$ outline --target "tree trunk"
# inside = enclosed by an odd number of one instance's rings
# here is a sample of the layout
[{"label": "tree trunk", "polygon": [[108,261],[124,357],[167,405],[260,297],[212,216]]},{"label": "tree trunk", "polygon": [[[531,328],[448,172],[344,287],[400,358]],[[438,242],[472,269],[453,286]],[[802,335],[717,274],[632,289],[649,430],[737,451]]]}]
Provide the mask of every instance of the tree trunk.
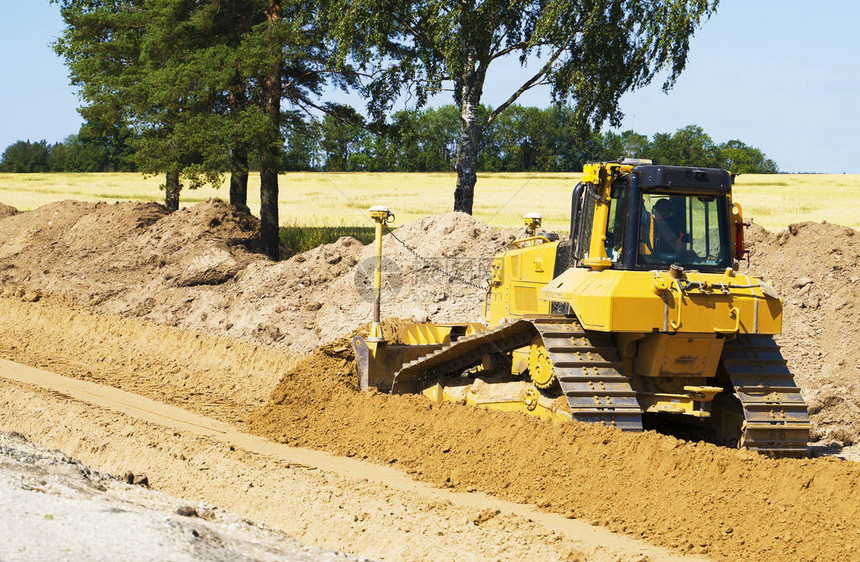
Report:
[{"label": "tree trunk", "polygon": [[[230,203],[235,207],[245,211],[249,211],[247,204],[247,189],[249,172],[248,167],[248,149],[246,145],[240,142],[233,147],[231,154]],[[244,83],[237,67],[232,80],[229,97],[229,106],[231,115],[234,119],[247,108],[248,102]],[[239,26],[243,33],[247,33],[247,22],[244,15],[240,21]]]},{"label": "tree trunk", "polygon": [[[268,117],[267,130],[264,139],[265,143],[261,151],[260,160],[261,195],[260,226],[260,251],[274,261],[279,259],[278,181],[280,144],[280,121],[281,117],[280,104],[282,95],[281,64],[277,62],[262,80],[263,103]],[[269,39],[270,43],[269,47],[273,55],[281,51],[273,28],[278,25],[283,15],[280,0],[270,0],[266,14],[272,34]]]},{"label": "tree trunk", "polygon": [[279,257],[279,249],[278,188],[277,151],[273,156],[272,151],[264,151],[261,155],[261,162],[260,177],[261,181],[260,240],[260,251],[271,259],[277,261]]},{"label": "tree trunk", "polygon": [[461,122],[460,141],[458,149],[456,165],[457,177],[457,182],[454,194],[454,210],[472,215],[474,190],[477,179],[477,168],[478,146],[480,135],[480,128],[477,123],[477,106],[473,107],[464,102],[461,111]]},{"label": "tree trunk", "polygon": [[169,211],[175,211],[179,209],[179,200],[181,188],[179,181],[179,174],[175,172],[169,172],[166,174],[165,193],[165,205]]},{"label": "tree trunk", "polygon": [[454,195],[454,211],[472,214],[474,194],[474,189],[477,179],[477,166],[478,148],[483,129],[479,123],[478,116],[483,84],[486,70],[483,65],[477,65],[475,50],[469,50],[460,83],[460,142],[458,148],[456,165],[457,177],[457,183]]},{"label": "tree trunk", "polygon": [[230,203],[235,207],[244,211],[249,211],[247,204],[247,190],[249,173],[248,166],[248,152],[246,148],[242,147],[237,147],[232,150],[231,159],[230,198]]}]

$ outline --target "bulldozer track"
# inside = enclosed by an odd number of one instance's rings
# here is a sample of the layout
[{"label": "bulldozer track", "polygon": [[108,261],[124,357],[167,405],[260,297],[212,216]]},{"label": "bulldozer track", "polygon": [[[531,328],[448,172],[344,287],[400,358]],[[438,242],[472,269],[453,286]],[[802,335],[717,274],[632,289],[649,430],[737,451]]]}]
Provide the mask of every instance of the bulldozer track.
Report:
[{"label": "bulldozer track", "polygon": [[414,386],[425,387],[441,376],[456,374],[479,365],[485,355],[511,352],[519,348],[530,345],[536,334],[540,335],[546,348],[562,393],[566,397],[573,419],[586,422],[599,422],[628,431],[642,432],[642,412],[628,378],[621,374],[617,351],[607,336],[587,334],[576,321],[564,316],[546,316],[516,320],[489,331],[462,338],[403,366],[395,376],[392,392],[415,390]]},{"label": "bulldozer track", "polygon": [[771,336],[741,336],[725,344],[723,363],[743,410],[744,421],[739,446],[774,456],[807,456],[810,425],[807,406],[787,366],[778,346]]},{"label": "bulldozer track", "polygon": [[531,322],[540,334],[554,368],[555,376],[567,401],[574,419],[586,422],[599,422],[628,431],[642,432],[642,411],[628,378],[621,373],[617,350],[608,336],[587,334],[577,322],[541,319]]}]

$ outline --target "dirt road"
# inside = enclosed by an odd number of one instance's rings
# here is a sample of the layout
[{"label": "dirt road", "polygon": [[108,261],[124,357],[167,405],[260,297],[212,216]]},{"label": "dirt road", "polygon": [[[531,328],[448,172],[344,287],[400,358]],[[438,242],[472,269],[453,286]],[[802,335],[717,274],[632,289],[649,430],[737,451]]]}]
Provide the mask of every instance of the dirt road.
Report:
[{"label": "dirt road", "polygon": [[312,450],[288,447],[238,430],[235,426],[107,386],[67,377],[0,359],[0,387],[4,396],[0,427],[24,432],[31,439],[68,451],[108,470],[146,473],[153,487],[187,498],[220,505],[282,529],[306,541],[381,559],[522,559],[534,556],[541,559],[681,559],[667,550],[575,520],[476,493],[457,493],[416,482],[398,470]]},{"label": "dirt road", "polygon": [[17,435],[0,432],[0,511],[0,526],[3,530],[3,539],[0,543],[0,559],[8,562],[39,560],[68,560],[145,562],[153,560],[169,560],[177,562],[199,562],[232,560],[246,562],[344,562],[355,559],[342,553],[327,551],[301,544],[284,533],[250,521],[235,514],[197,502],[193,504],[97,471],[56,451],[37,446]]}]

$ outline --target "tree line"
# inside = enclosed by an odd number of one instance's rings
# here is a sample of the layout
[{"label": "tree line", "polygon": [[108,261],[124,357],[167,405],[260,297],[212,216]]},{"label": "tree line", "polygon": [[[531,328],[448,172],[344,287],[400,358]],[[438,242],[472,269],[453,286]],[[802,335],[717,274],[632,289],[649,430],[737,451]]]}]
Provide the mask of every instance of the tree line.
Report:
[{"label": "tree line", "polygon": [[[405,99],[419,111],[435,93],[450,92],[456,113],[454,210],[471,212],[479,160],[487,138],[526,91],[539,86],[550,88],[554,102],[569,105],[573,124],[579,131],[598,130],[604,122],[617,127],[623,116],[617,104],[622,94],[649,84],[658,74],[667,77],[662,86],[668,91],[685,68],[691,37],[715,11],[719,0],[626,0],[622,2],[581,2],[574,0],[385,0],[50,0],[59,5],[65,27],[54,48],[65,60],[84,103],[80,110],[95,137],[124,126],[132,130],[128,160],[138,171],[165,174],[165,204],[176,209],[180,188],[220,182],[224,174],[230,175],[230,202],[246,208],[248,172],[252,167],[260,171],[260,251],[278,258],[278,174],[293,159],[307,154],[298,148],[298,131],[314,132],[304,116],[310,114],[362,126],[358,112],[330,102],[324,95],[333,88],[356,92],[365,100],[366,130],[384,130],[393,106]],[[491,109],[481,106],[485,80],[506,59],[528,67],[532,75],[510,86],[504,102]],[[337,155],[333,154],[315,165],[334,165]],[[376,135],[368,141],[384,144],[390,135]],[[285,136],[293,139],[285,152]]]},{"label": "tree line", "polygon": [[[477,161],[478,172],[557,172],[580,171],[587,161],[611,161],[622,157],[649,158],[657,164],[698,166],[730,169],[733,173],[777,173],[777,165],[760,150],[736,139],[717,144],[700,126],[690,125],[672,133],[658,133],[649,138],[633,131],[580,133],[573,125],[574,109],[566,106],[554,106],[544,109],[515,105],[510,107],[484,134]],[[320,119],[296,116],[283,132],[286,141],[280,152],[280,168],[284,171],[448,172],[454,170],[457,152],[459,120],[454,104],[423,110],[406,110],[395,113],[382,131],[372,131],[364,122],[350,122],[327,115]],[[0,159],[0,172],[76,172],[135,171],[128,129],[99,137],[88,135],[86,125],[80,133],[53,145],[41,142],[19,141],[7,148]],[[249,167],[256,170],[256,163],[251,157]],[[482,107],[481,112],[489,113],[492,109]]]},{"label": "tree line", "polygon": [[50,144],[44,140],[33,142],[26,140],[19,140],[7,147],[0,158],[0,172],[13,173],[65,172],[133,172],[137,170],[132,158],[133,150],[129,142],[133,133],[127,128],[118,129],[106,134],[93,134],[90,127],[84,124],[78,134],[72,135],[60,142]]},{"label": "tree line", "polygon": [[[671,133],[657,133],[650,138],[634,131],[582,132],[574,126],[575,109],[564,105],[543,109],[513,104],[485,130],[479,146],[476,169],[481,172],[558,172],[581,171],[584,164],[590,161],[613,161],[622,157],[647,158],[658,164],[698,166],[728,169],[735,173],[777,173],[778,166],[760,150],[736,139],[717,144],[700,126],[690,125]],[[320,119],[307,119],[284,132],[287,139],[283,164],[285,170],[367,171],[384,172],[443,172],[455,170],[457,158],[460,126],[456,105],[394,113],[381,134],[370,130],[364,124],[347,122],[327,115]],[[481,106],[480,113],[489,114],[493,109]]]}]

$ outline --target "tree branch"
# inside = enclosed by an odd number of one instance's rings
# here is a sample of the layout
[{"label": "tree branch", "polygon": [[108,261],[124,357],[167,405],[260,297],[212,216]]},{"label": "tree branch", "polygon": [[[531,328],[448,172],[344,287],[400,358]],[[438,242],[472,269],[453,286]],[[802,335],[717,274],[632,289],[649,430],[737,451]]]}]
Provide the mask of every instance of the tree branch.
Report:
[{"label": "tree branch", "polygon": [[425,36],[421,31],[416,29],[410,24],[395,16],[394,21],[408,32],[417,40],[427,48],[432,50],[436,55],[443,59],[445,58],[444,52],[438,48],[438,46]]},{"label": "tree branch", "polygon": [[547,62],[543,65],[539,71],[528,80],[504,102],[488,116],[485,126],[489,126],[498,116],[502,112],[515,102],[524,92],[538,85],[544,84],[543,79],[551,68],[553,64],[558,58],[571,44],[580,30],[580,26],[577,26],[568,36],[562,44],[555,51]]},{"label": "tree branch", "polygon": [[356,120],[348,118],[329,107],[315,103],[306,96],[302,96],[297,99],[291,101],[299,107],[310,117],[316,122],[320,124],[319,120],[307,106],[317,110],[322,113],[330,116],[339,122],[343,124],[354,126],[363,130],[375,134],[379,133],[374,130],[363,120]]},{"label": "tree branch", "polygon": [[[517,50],[522,50],[529,46],[529,41],[523,41],[518,43],[511,45],[502,50],[497,52],[490,57],[490,61],[491,60],[505,56]],[[541,42],[531,45],[535,47],[545,46],[551,43],[548,42]]]},{"label": "tree branch", "polygon": [[500,47],[504,40],[504,39],[507,35],[507,30],[504,30],[502,34],[495,40],[491,42],[490,52],[493,52]]}]

